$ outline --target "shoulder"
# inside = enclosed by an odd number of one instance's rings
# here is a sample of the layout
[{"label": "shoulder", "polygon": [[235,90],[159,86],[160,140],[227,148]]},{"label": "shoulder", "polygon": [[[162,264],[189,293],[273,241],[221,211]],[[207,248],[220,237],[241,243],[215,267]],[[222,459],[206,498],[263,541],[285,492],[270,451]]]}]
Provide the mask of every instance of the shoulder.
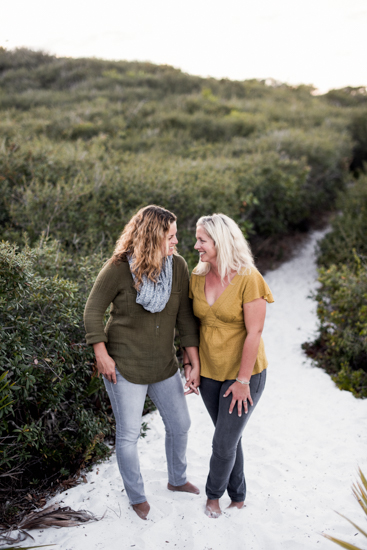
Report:
[{"label": "shoulder", "polygon": [[249,283],[256,281],[264,281],[263,277],[256,267],[252,267],[249,271],[245,271],[243,275],[241,275],[244,283],[246,284]]},{"label": "shoulder", "polygon": [[173,255],[173,260],[174,264],[180,268],[182,268],[187,267],[187,263],[185,259],[180,255],[176,253],[176,254]]},{"label": "shoulder", "polygon": [[110,260],[107,260],[103,266],[100,272],[99,271],[98,279],[119,279],[125,275],[129,275],[130,271],[128,262],[122,261],[118,263],[114,263]]},{"label": "shoulder", "polygon": [[260,272],[254,267],[253,267],[249,273],[245,273],[242,277],[241,283],[241,289],[243,293],[243,297],[245,302],[251,301],[257,298],[262,297],[266,299],[270,303],[274,301],[269,287]]},{"label": "shoulder", "polygon": [[179,274],[183,276],[183,275],[187,275],[188,277],[188,268],[186,260],[181,256],[178,254],[174,254],[173,257],[173,261],[174,269],[176,269],[178,273]]},{"label": "shoulder", "polygon": [[201,275],[198,275],[193,271],[190,277],[190,289],[192,289],[194,293],[196,288],[197,289],[203,280],[205,280],[205,276]]}]

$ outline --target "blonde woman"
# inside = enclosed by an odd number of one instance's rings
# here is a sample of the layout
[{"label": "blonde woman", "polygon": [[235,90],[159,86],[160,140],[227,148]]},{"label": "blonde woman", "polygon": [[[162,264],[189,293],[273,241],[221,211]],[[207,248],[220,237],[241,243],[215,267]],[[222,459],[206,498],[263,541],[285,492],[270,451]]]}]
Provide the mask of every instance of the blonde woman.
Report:
[{"label": "blonde woman", "polygon": [[[199,218],[197,224],[195,249],[199,252],[200,260],[190,279],[190,296],[193,300],[194,315],[200,320],[200,349],[201,376],[200,391],[205,405],[215,426],[212,453],[206,487],[207,498],[206,515],[215,518],[221,514],[219,499],[227,489],[231,502],[230,507],[243,508],[246,494],[241,437],[244,429],[261,396],[265,385],[267,361],[261,335],[265,320],[266,304],[274,301],[269,287],[255,267],[250,249],[240,229],[233,220],[221,213]],[[188,376],[192,369],[187,365],[186,369]]]},{"label": "blonde woman", "polygon": [[[119,468],[130,503],[140,518],[146,519],[150,508],[146,497],[138,459],[137,444],[140,434],[141,418],[146,395],[150,396],[161,414],[166,430],[166,450],[168,473],[168,489],[198,494],[199,490],[186,479],[186,447],[190,420],[174,348],[174,334],[176,322],[179,330],[181,345],[185,347],[192,367],[186,383],[187,393],[196,392],[200,381],[198,350],[198,331],[188,295],[189,278],[187,265],[183,258],[176,253],[177,237],[176,215],[153,204],[140,210],[125,227],[111,259],[107,262],[98,276],[86,304],[84,317],[87,334],[87,343],[93,345],[98,370],[103,376],[116,421],[116,453]],[[103,323],[105,313],[111,303],[110,316],[105,328]]]}]

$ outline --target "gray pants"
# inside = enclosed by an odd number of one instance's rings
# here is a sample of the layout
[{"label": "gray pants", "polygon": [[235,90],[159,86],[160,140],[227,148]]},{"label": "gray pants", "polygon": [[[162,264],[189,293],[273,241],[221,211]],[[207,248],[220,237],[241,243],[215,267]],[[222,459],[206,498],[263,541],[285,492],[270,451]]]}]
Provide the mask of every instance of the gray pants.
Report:
[{"label": "gray pants", "polygon": [[166,433],[165,445],[169,483],[175,486],[186,484],[186,451],[190,418],[183,390],[183,386],[179,372],[164,381],[151,384],[134,384],[127,381],[116,369],[117,385],[103,379],[110,399],[116,422],[116,455],[119,468],[129,500],[131,504],[138,504],[147,500],[145,494],[143,481],[140,470],[137,445],[140,434],[142,413],[147,393],[156,406],[164,422]]},{"label": "gray pants", "polygon": [[215,431],[213,439],[209,473],[206,486],[206,493],[208,498],[213,500],[221,498],[226,489],[232,501],[241,503],[246,497],[246,485],[243,467],[243,457],[241,441],[242,433],[261,396],[265,386],[266,376],[266,370],[252,376],[250,382],[250,390],[253,403],[252,407],[248,402],[248,412],[239,417],[237,411],[237,403],[231,415],[228,410],[232,399],[232,393],[224,399],[223,395],[234,380],[229,380],[222,382],[207,378],[201,377],[200,391],[205,405],[215,426]]}]

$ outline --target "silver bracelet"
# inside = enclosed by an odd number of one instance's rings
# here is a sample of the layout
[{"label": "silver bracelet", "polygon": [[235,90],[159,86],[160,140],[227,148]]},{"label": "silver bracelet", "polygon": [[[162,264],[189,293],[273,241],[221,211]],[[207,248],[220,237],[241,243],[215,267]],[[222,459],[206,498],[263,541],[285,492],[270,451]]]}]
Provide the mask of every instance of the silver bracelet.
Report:
[{"label": "silver bracelet", "polygon": [[247,381],[241,380],[237,378],[236,377],[236,381],[243,385],[249,385],[250,383],[250,381]]}]

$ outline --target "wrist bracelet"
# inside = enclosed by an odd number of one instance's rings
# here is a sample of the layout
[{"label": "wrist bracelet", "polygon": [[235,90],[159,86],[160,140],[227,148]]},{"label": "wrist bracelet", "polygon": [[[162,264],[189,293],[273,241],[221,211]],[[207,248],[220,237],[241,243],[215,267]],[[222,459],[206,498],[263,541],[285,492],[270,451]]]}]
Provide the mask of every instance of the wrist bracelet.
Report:
[{"label": "wrist bracelet", "polygon": [[250,381],[247,381],[241,380],[237,378],[236,377],[236,381],[243,385],[249,385],[250,383]]},{"label": "wrist bracelet", "polygon": [[182,366],[184,367],[189,365],[190,367],[191,365],[191,363],[184,363]]}]

